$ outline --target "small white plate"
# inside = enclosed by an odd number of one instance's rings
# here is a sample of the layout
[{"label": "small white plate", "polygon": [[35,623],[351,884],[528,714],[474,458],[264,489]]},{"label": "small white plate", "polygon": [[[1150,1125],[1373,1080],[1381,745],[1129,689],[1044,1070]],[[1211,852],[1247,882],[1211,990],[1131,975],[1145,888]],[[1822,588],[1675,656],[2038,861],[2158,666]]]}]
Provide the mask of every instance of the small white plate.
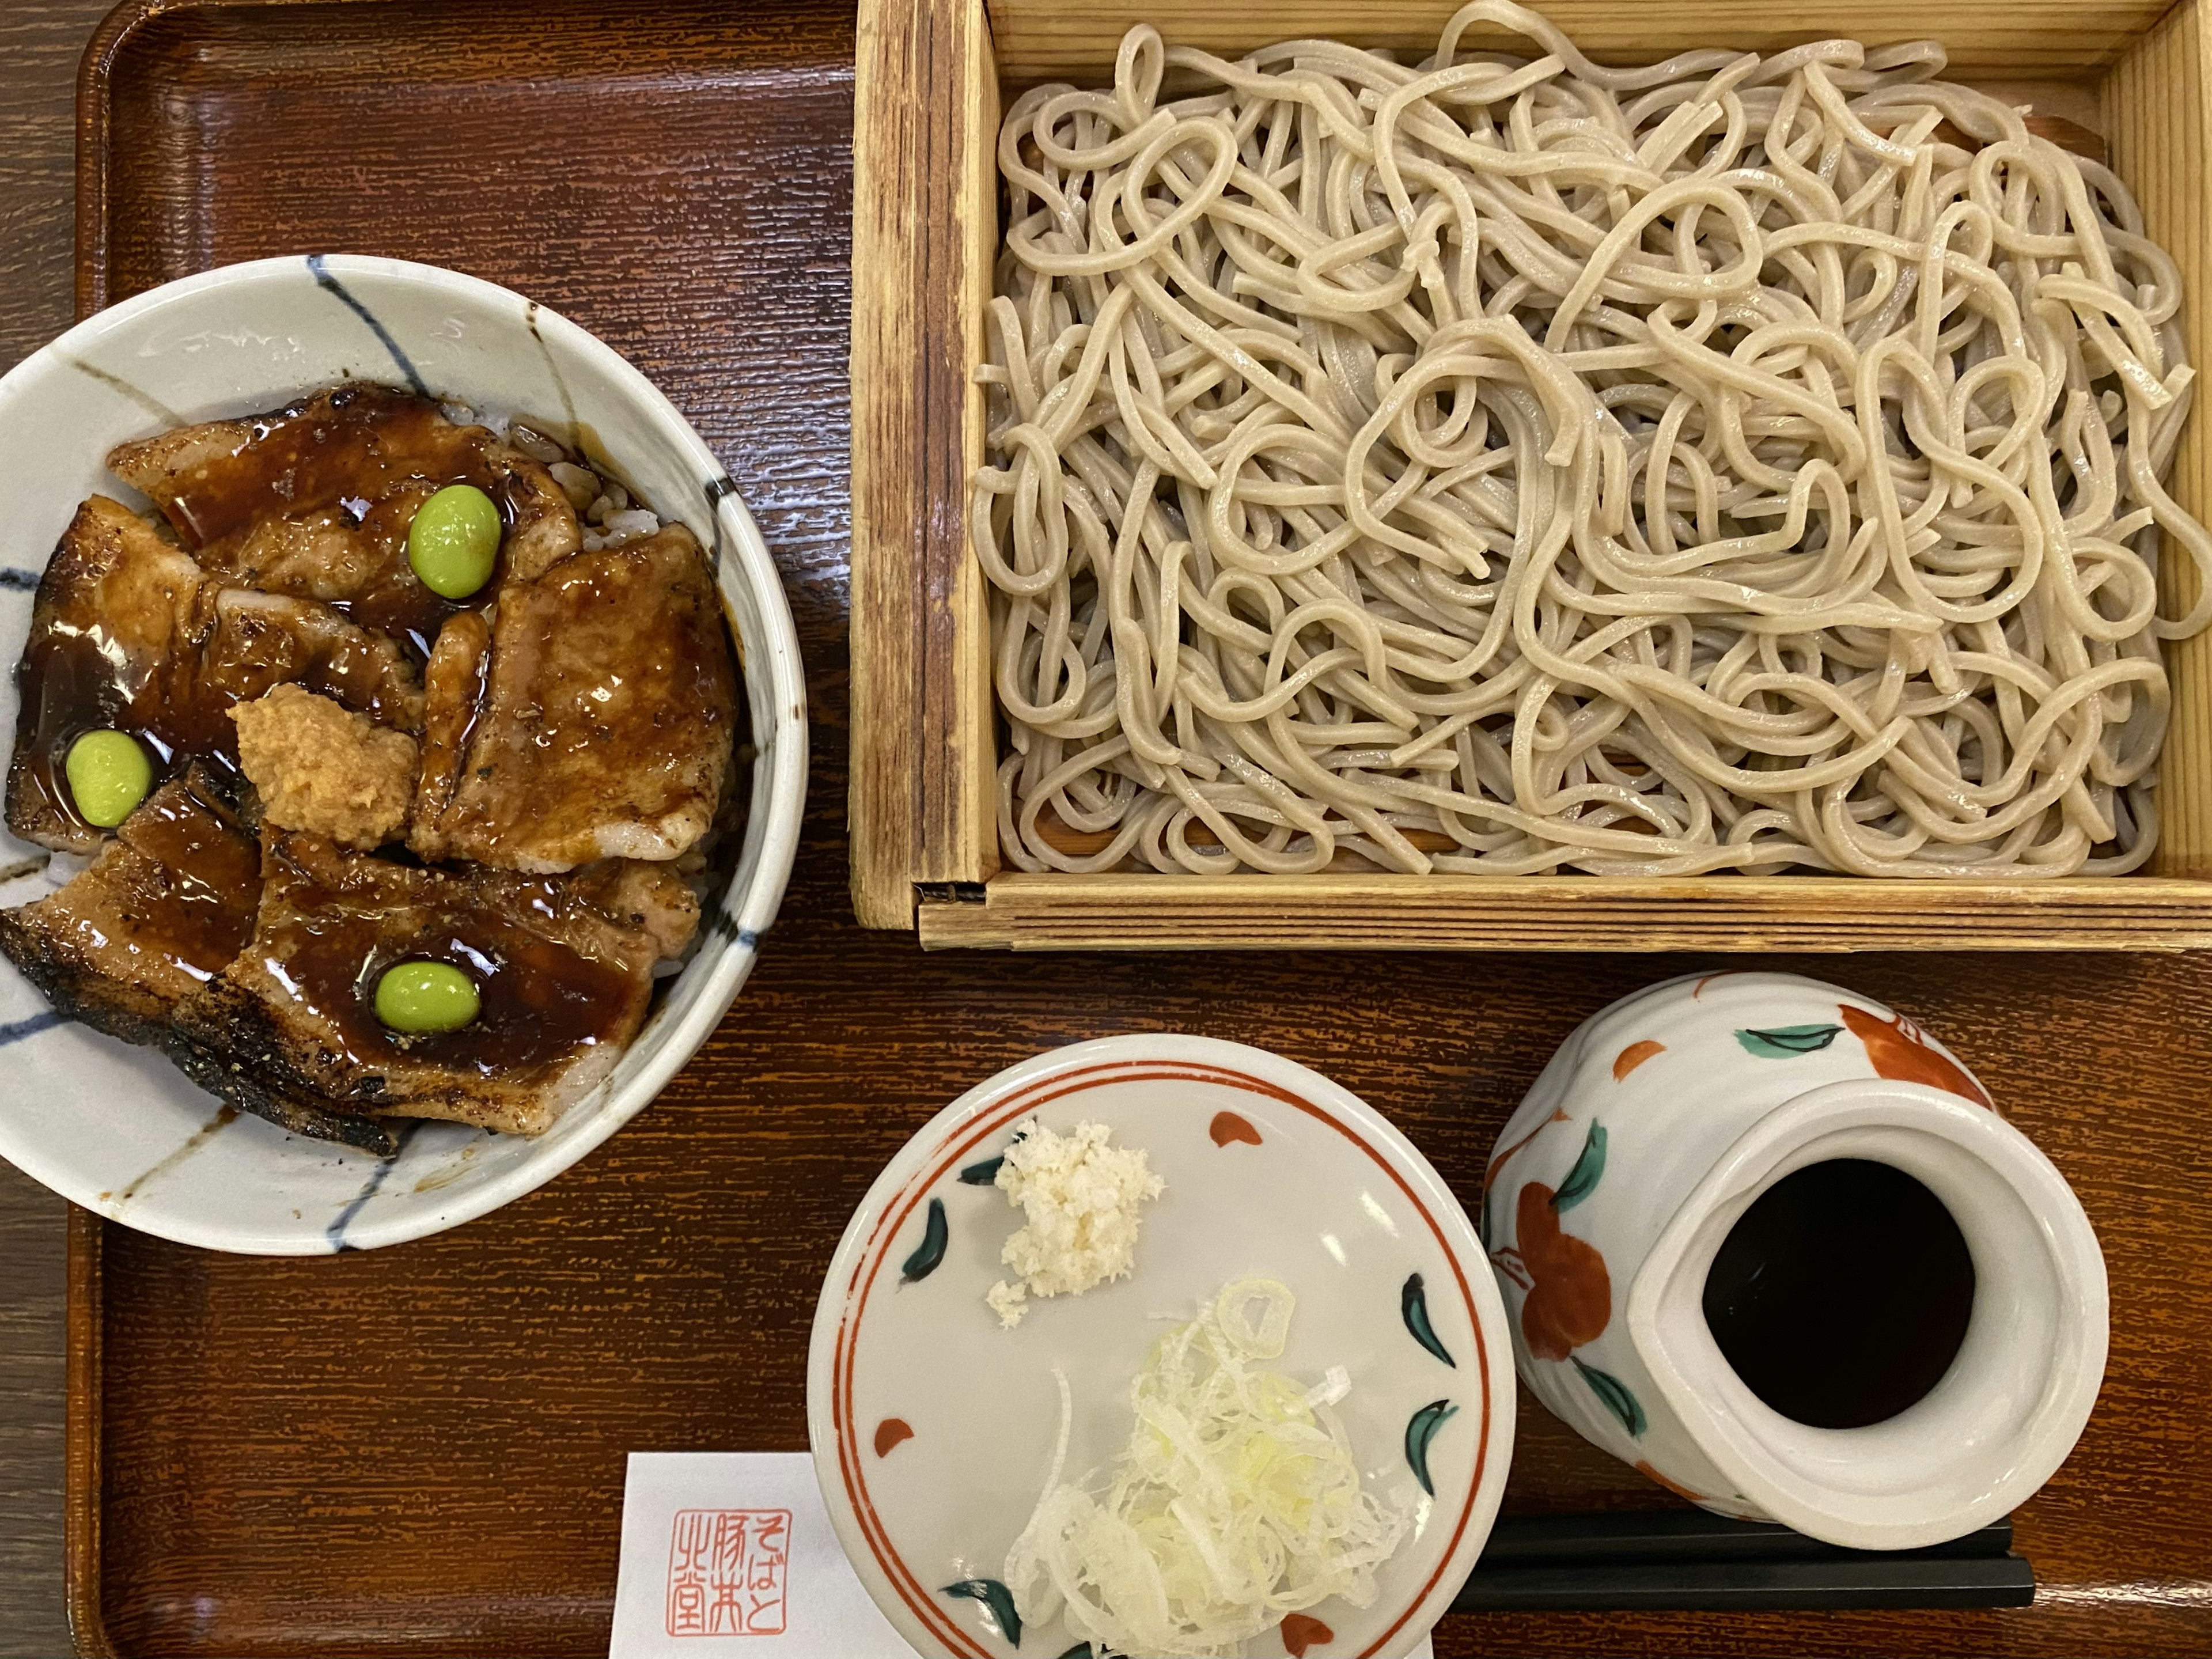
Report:
[{"label": "small white plate", "polygon": [[[1418,1525],[1378,1574],[1379,1597],[1364,1610],[1332,1600],[1310,1611],[1330,1632],[1305,1644],[1307,1655],[1401,1655],[1416,1649],[1464,1581],[1489,1533],[1507,1474],[1516,1408],[1510,1341],[1500,1298],[1471,1222],[1438,1174],[1380,1115],[1328,1079],[1265,1051],[1212,1039],[1156,1034],[1091,1042],[1043,1054],[1000,1073],[940,1113],[891,1160],[853,1217],[832,1261],[813,1325],[808,1376],[809,1428],[817,1473],[843,1547],[884,1614],[925,1654],[1003,1655],[1015,1650],[982,1602],[944,1593],[961,1581],[997,1578],[1047,1475],[1060,1418],[1055,1362],[1074,1385],[1074,1417],[1066,1480],[1113,1460],[1130,1430],[1127,1385],[1156,1337],[1235,1278],[1255,1273],[1283,1280],[1298,1297],[1287,1349],[1274,1367],[1317,1382],[1330,1364],[1346,1366],[1353,1386],[1339,1409],[1372,1493],[1413,1498]],[[959,1171],[1000,1154],[1016,1123],[1033,1115],[1060,1132],[1083,1120],[1109,1125],[1115,1146],[1145,1149],[1167,1190],[1146,1210],[1133,1275],[1079,1297],[1032,1300],[1019,1328],[1003,1331],[982,1299],[1021,1215],[994,1187],[962,1182]],[[1433,1498],[1416,1486],[1405,1449],[1413,1416],[1437,1401],[1456,1407],[1428,1444]],[[910,1284],[900,1270],[923,1240],[932,1204],[943,1206],[946,1241],[940,1265]],[[1414,1274],[1449,1364],[1416,1340],[1403,1304]],[[1022,1632],[1021,1651],[1055,1656],[1076,1639],[1058,1626]],[[1279,1630],[1255,1638],[1251,1652],[1285,1652]]]}]

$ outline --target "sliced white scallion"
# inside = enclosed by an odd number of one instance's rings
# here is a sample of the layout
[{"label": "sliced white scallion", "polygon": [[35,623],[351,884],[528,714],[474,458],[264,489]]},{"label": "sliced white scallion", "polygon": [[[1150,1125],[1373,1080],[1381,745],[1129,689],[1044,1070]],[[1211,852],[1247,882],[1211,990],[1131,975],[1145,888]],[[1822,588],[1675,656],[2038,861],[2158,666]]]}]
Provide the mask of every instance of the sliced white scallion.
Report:
[{"label": "sliced white scallion", "polygon": [[1339,1595],[1357,1607],[1373,1602],[1376,1568],[1395,1551],[1410,1523],[1407,1506],[1367,1493],[1346,1431],[1331,1407],[1350,1390],[1349,1374],[1339,1365],[1312,1387],[1248,1363],[1282,1354],[1296,1297],[1273,1279],[1243,1279],[1229,1285],[1195,1319],[1160,1339],[1131,1386],[1135,1423],[1116,1464],[1077,1482],[1062,1482],[1073,1406],[1066,1376],[1056,1370],[1062,1413],[1051,1474],[1028,1524],[1011,1551],[1003,1574],[1026,1623],[1045,1624],[1064,1611],[1070,1633],[1101,1650],[1170,1659],[1231,1653],[1286,1616]]},{"label": "sliced white scallion", "polygon": [[1273,1279],[1246,1277],[1224,1286],[1215,1300],[1215,1313],[1223,1335],[1246,1357],[1267,1359],[1279,1358],[1286,1344],[1290,1320],[1295,1307],[1295,1296],[1287,1286]]}]

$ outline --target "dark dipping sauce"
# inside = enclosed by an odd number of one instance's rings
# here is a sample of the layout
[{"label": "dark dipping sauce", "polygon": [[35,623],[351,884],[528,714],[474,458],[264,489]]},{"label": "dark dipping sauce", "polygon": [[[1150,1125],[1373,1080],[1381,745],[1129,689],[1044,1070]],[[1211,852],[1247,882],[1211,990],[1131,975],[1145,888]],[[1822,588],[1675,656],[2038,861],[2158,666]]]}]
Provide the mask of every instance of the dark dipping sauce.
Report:
[{"label": "dark dipping sauce", "polygon": [[1723,1356],[1753,1395],[1787,1419],[1822,1429],[1850,1429],[1887,1420],[1918,1402],[1939,1384],[1964,1342],[1974,1305],[1975,1273],[1971,1252],[1950,1211],[1921,1182],[1893,1166],[1865,1159],[1837,1159],[1800,1168],[1760,1194],[1731,1228],[1708,1272],[1701,1301],[1705,1321]]},{"label": "dark dipping sauce", "polygon": [[[268,966],[313,1013],[329,1022],[343,1046],[343,1058],[370,1070],[404,1062],[467,1070],[486,1079],[570,1058],[578,1048],[621,1038],[637,994],[636,977],[621,964],[599,960],[458,896],[455,903],[380,907],[351,895],[315,886],[295,888],[287,897],[295,914],[262,937]],[[387,969],[412,959],[448,963],[467,975],[479,993],[480,1013],[470,1024],[451,1032],[416,1035],[394,1032],[377,1018],[374,1006],[378,981]],[[565,902],[551,884],[516,880],[510,893],[538,886],[548,916]]]}]

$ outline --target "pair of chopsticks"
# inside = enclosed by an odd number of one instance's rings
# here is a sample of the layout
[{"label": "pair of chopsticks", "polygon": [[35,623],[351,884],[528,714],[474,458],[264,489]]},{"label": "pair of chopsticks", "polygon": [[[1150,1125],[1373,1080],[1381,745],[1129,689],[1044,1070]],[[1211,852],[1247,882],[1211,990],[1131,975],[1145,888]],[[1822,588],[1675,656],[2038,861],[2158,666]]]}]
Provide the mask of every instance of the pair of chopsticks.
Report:
[{"label": "pair of chopsticks", "polygon": [[2008,1517],[1944,1545],[1900,1552],[1865,1552],[1829,1546],[1776,1524],[1734,1521],[1693,1509],[1635,1513],[1501,1517],[1452,1610],[1802,1610],[2020,1607],[2033,1602],[2035,1580],[2030,1562],[2011,1553],[2012,1527]]}]

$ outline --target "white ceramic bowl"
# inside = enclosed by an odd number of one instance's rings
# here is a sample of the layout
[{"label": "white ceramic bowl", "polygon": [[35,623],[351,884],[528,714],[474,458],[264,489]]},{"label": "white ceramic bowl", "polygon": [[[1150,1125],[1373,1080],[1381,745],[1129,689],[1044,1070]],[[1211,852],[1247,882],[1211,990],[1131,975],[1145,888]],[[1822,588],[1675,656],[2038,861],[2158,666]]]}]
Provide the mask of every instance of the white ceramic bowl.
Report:
[{"label": "white ceramic bowl", "polygon": [[[1065,1368],[1074,1401],[1066,1480],[1112,1460],[1133,1426],[1127,1387],[1154,1339],[1232,1279],[1256,1273],[1282,1279],[1298,1297],[1285,1354],[1272,1366],[1313,1381],[1340,1364],[1352,1381],[1340,1412],[1370,1492],[1413,1504],[1417,1525],[1377,1574],[1377,1599],[1364,1610],[1332,1599],[1310,1610],[1330,1634],[1306,1632],[1315,1653],[1402,1655],[1418,1648],[1464,1582],[1489,1534],[1507,1476],[1516,1412],[1510,1338],[1499,1295],[1471,1223],[1435,1169],[1376,1112],[1328,1079],[1267,1052],[1209,1038],[1150,1034],[1085,1042],[1036,1057],[988,1079],[936,1116],[892,1159],[864,1199],[832,1260],[812,1328],[808,1377],[809,1431],[817,1477],[842,1543],[872,1596],[902,1635],[926,1654],[1059,1653],[1078,1639],[1061,1628],[1027,1629],[1012,1644],[985,1602],[945,1587],[997,1578],[1046,1479],[1060,1420],[1054,1364]],[[1143,1148],[1167,1188],[1145,1212],[1133,1275],[1073,1297],[1032,1298],[1019,1328],[1003,1331],[982,1299],[1019,1216],[994,1187],[963,1182],[959,1172],[1001,1152],[1015,1124],[1033,1114],[1055,1131],[1087,1119],[1109,1125],[1116,1146]],[[1409,1431],[1451,1405],[1426,1449],[1433,1495],[1423,1495],[1407,1462]],[[912,1282],[904,1281],[939,1204],[945,1223],[941,1261]],[[1418,1340],[1405,1306],[1414,1273],[1444,1359]],[[1248,1652],[1286,1651],[1279,1629],[1255,1638]]]},{"label": "white ceramic bowl", "polygon": [[[723,465],[668,400],[612,349],[561,316],[495,284],[438,268],[386,258],[329,255],[244,263],[167,284],[88,319],[0,379],[0,456],[6,457],[6,511],[0,520],[0,730],[12,738],[18,702],[13,672],[27,631],[36,579],[79,501],[95,490],[143,506],[102,466],[112,446],[180,423],[264,410],[343,378],[415,384],[490,414],[527,418],[565,441],[579,430],[663,519],[683,520],[710,550],[738,641],[755,744],[750,816],[735,874],[702,924],[703,943],[605,1083],[536,1140],[426,1123],[388,1160],[290,1134],[250,1115],[216,1126],[217,1105],[155,1054],[59,1021],[13,966],[0,958],[0,1155],[55,1191],[110,1218],[180,1243],[245,1253],[301,1255],[390,1244],[456,1225],[531,1190],[584,1157],[644,1107],[701,1044],[736,996],[782,896],[793,857],[806,777],[805,690],[794,629],[774,564]],[[51,891],[43,851],[0,835],[0,908]]]}]

